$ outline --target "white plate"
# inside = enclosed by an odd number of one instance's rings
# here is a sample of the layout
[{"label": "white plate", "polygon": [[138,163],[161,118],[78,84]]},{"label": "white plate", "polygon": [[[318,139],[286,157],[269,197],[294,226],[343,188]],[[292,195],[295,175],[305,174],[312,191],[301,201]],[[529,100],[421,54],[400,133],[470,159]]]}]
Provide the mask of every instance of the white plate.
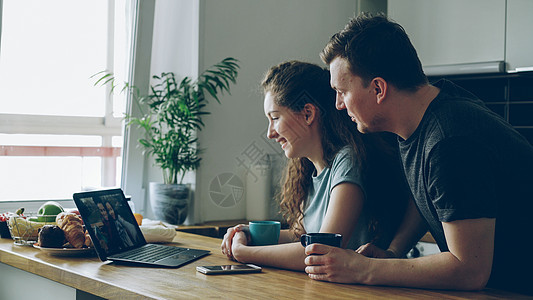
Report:
[{"label": "white plate", "polygon": [[34,244],[33,247],[39,249],[44,252],[50,255],[59,256],[82,256],[91,254],[95,253],[93,248],[59,248],[41,247]]}]

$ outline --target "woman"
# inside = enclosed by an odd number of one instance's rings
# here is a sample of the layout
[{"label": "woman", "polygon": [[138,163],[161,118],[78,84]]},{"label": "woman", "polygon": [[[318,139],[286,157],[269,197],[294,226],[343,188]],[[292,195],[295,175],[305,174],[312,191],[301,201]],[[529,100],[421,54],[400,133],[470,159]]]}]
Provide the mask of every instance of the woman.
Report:
[{"label": "woman", "polygon": [[[282,189],[280,197],[280,206],[290,228],[280,232],[279,245],[248,247],[248,238],[243,230],[244,224],[228,229],[221,244],[222,252],[230,258],[242,262],[296,270],[304,270],[305,250],[298,241],[301,234],[313,232],[329,232],[343,234],[343,248],[355,249],[369,242],[387,247],[394,234],[403,213],[407,198],[399,175],[401,170],[384,143],[375,135],[366,137],[358,133],[356,125],[348,116],[335,108],[335,92],[329,85],[329,71],[312,64],[295,61],[290,61],[271,68],[267,73],[262,83],[265,94],[264,103],[265,114],[269,121],[268,138],[278,142],[289,160],[282,181]],[[392,192],[393,196],[383,195],[385,190]],[[379,174],[379,188],[374,184]]]}]

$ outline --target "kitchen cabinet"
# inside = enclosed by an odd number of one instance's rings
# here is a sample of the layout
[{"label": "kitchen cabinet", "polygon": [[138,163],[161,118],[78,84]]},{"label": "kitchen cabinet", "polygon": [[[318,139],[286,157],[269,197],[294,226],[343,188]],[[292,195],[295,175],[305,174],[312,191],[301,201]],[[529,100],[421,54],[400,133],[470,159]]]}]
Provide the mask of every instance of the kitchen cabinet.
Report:
[{"label": "kitchen cabinet", "polygon": [[423,66],[449,65],[499,61],[505,60],[505,27],[506,17],[505,12],[506,0],[500,0],[396,0],[388,0],[388,16],[404,27],[417,51]]},{"label": "kitchen cabinet", "polygon": [[533,1],[529,0],[423,0],[388,0],[388,16],[404,27],[417,51],[427,75],[478,73],[486,73],[526,71],[533,71],[533,34],[531,30],[533,26],[533,19],[530,15],[533,11]]},{"label": "kitchen cabinet", "polygon": [[3,263],[0,263],[0,273],[2,276],[0,282],[0,290],[2,294],[2,299],[20,299],[31,298],[44,299],[67,300],[76,299],[76,290],[67,286],[45,278],[26,272]]},{"label": "kitchen cabinet", "polygon": [[445,78],[450,80],[471,92],[484,101],[487,107],[505,119],[533,145],[533,88],[533,72],[524,72],[504,74],[490,74],[456,75],[429,77],[430,82],[434,82],[441,78]]},{"label": "kitchen cabinet", "polygon": [[517,71],[533,70],[533,20],[532,16],[533,10],[533,1],[529,0],[507,0],[507,15],[506,38],[506,54],[507,70],[512,72]]}]

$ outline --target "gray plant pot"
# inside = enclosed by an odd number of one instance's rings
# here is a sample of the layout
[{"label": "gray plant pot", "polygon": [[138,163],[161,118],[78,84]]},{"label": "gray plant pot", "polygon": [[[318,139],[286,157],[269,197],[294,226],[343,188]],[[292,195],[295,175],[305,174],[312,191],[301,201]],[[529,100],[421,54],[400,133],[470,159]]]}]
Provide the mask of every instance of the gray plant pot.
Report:
[{"label": "gray plant pot", "polygon": [[151,208],[154,214],[157,219],[174,225],[179,225],[183,223],[187,217],[188,213],[190,197],[190,187],[185,184],[166,184],[154,182],[149,182],[149,192]]}]

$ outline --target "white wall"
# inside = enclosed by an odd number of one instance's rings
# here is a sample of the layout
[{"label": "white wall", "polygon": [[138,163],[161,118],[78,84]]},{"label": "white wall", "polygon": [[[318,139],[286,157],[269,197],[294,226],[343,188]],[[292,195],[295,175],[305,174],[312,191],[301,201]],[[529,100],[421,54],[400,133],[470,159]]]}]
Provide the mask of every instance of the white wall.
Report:
[{"label": "white wall", "polygon": [[[193,223],[218,220],[245,219],[245,200],[243,196],[237,204],[222,207],[213,201],[210,192],[212,182],[222,174],[233,174],[235,179],[245,182],[245,172],[252,162],[242,153],[255,147],[266,153],[280,153],[279,146],[265,141],[267,122],[263,112],[263,96],[258,85],[268,68],[283,61],[294,59],[321,64],[319,53],[333,34],[341,30],[359,8],[368,8],[368,1],[348,0],[216,0],[157,0],[156,6],[151,67],[151,74],[157,74],[163,71],[174,71],[179,75],[196,77],[198,73],[225,58],[230,56],[239,59],[241,67],[236,85],[231,86],[231,95],[226,94],[221,99],[222,105],[213,100],[206,109],[212,113],[204,118],[206,126],[199,134],[199,147],[204,149],[201,165],[195,176],[189,176],[188,182],[195,184],[195,205]],[[161,180],[160,170],[152,167],[145,175],[145,182]],[[222,193],[232,193],[231,189],[224,189]]]},{"label": "white wall", "polygon": [[[222,105],[212,101],[206,109],[213,113],[204,119],[206,128],[199,133],[200,147],[205,149],[201,166],[197,172],[196,202],[200,202],[202,221],[245,218],[245,202],[244,195],[234,207],[219,207],[210,197],[210,184],[219,175],[225,173],[235,174],[245,183],[244,174],[251,161],[243,152],[257,146],[271,153],[277,151],[267,145],[264,138],[267,122],[263,112],[263,97],[258,84],[269,67],[286,60],[295,59],[322,64],[318,55],[333,34],[340,30],[355,13],[357,0],[337,0],[333,1],[313,0],[272,0],[268,1],[254,0],[226,0],[222,1],[201,1],[200,12],[200,70],[206,68],[228,56],[239,58],[241,67],[236,85],[231,87],[231,94],[221,98]],[[239,166],[239,159],[245,163]]]}]

